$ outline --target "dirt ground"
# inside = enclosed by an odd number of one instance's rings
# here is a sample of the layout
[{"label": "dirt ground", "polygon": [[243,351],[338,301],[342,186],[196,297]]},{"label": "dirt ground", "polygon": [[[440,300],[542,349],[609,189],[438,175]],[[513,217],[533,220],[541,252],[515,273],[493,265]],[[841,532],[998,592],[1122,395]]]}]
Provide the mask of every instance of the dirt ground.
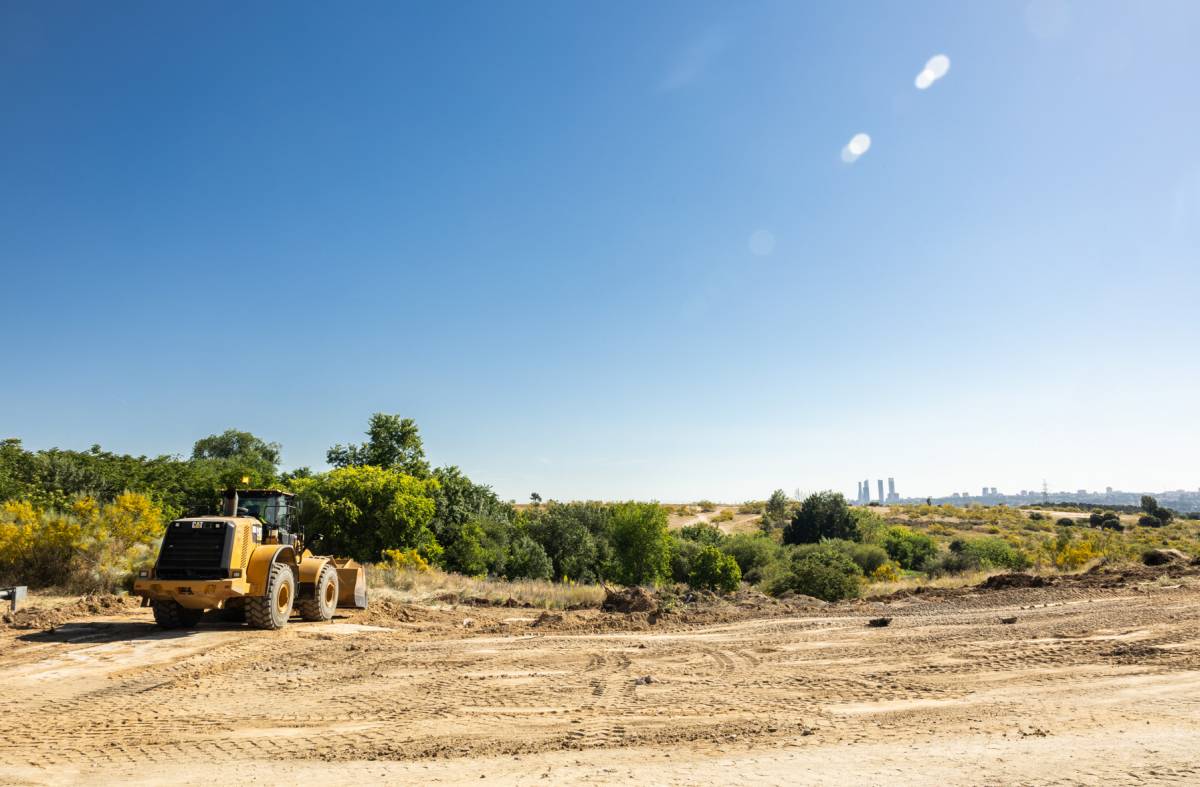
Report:
[{"label": "dirt ground", "polygon": [[825,605],[802,598],[781,604],[745,595],[730,603],[701,599],[664,613],[546,612],[516,608],[417,608],[389,601],[325,624],[295,624],[280,632],[259,632],[210,621],[187,633],[158,632],[145,609],[92,602],[75,605],[66,621],[43,617],[11,621],[31,628],[0,627],[0,784],[271,783],[314,777],[322,784],[381,782],[544,784],[568,783],[723,784],[1139,784],[1200,782],[1200,581],[1196,568],[1097,574],[1028,588],[1037,582],[993,581],[988,588],[898,594],[884,601]]}]

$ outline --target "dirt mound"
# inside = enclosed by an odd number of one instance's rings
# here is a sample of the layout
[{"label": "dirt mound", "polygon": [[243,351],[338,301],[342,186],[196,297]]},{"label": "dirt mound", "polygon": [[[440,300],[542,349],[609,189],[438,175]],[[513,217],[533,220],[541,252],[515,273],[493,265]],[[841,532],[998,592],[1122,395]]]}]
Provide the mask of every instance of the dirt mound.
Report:
[{"label": "dirt mound", "polygon": [[1142,562],[1148,566],[1156,566],[1167,565],[1173,563],[1186,563],[1191,560],[1190,556],[1183,552],[1177,549],[1149,549],[1142,556]]},{"label": "dirt mound", "polygon": [[549,625],[559,624],[563,623],[564,617],[562,614],[543,611],[538,616],[531,625],[531,627],[541,627]]},{"label": "dirt mound", "polygon": [[123,611],[140,606],[140,599],[132,597],[106,594],[100,595],[84,596],[72,602],[51,607],[28,607],[12,612],[5,612],[0,619],[0,624],[16,629],[50,629],[72,620],[85,617],[117,614]]},{"label": "dirt mound", "polygon": [[602,611],[609,612],[632,613],[649,613],[658,611],[658,601],[654,595],[643,587],[637,586],[619,590],[607,589],[605,599],[601,606]]},{"label": "dirt mound", "polygon": [[394,627],[399,624],[412,623],[425,623],[439,617],[435,611],[430,609],[402,603],[389,599],[371,599],[367,610],[355,614],[353,622],[369,625],[388,627]]},{"label": "dirt mound", "polygon": [[1051,586],[1055,584],[1055,580],[1051,578],[1022,573],[1009,573],[992,576],[976,587],[983,590],[997,590],[1015,588],[1038,588]]}]

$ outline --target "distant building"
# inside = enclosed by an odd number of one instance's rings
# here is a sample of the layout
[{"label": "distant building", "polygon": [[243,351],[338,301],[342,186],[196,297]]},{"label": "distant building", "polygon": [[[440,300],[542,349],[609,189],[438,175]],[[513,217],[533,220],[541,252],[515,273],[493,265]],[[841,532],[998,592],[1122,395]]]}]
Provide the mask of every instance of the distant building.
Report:
[{"label": "distant building", "polygon": [[981,497],[985,497],[989,495],[989,491],[988,487],[985,486],[981,488]]},{"label": "distant building", "polygon": [[880,503],[885,502],[884,491],[884,483],[882,479],[877,479],[878,497]]},{"label": "distant building", "polygon": [[895,483],[894,478],[890,477],[888,479],[888,489],[887,502],[894,502],[899,499],[895,489]]}]

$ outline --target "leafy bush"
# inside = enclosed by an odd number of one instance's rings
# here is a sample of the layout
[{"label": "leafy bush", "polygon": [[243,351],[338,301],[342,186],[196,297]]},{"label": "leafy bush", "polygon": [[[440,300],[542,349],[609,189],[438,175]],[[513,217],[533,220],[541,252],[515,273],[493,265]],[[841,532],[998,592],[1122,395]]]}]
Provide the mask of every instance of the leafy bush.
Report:
[{"label": "leafy bush", "polygon": [[851,544],[849,550],[850,557],[860,568],[864,575],[871,576],[879,569],[889,562],[889,556],[884,548],[872,544]]},{"label": "leafy bush", "polygon": [[719,546],[725,539],[724,533],[718,528],[711,524],[704,522],[700,522],[679,529],[678,533],[681,538],[712,546]]},{"label": "leafy bush", "polygon": [[696,503],[701,512],[708,513],[715,510],[716,506],[712,501],[706,500],[701,500]]},{"label": "leafy bush", "polygon": [[982,566],[986,568],[1007,568],[1013,570],[1023,570],[1029,567],[1030,563],[1029,557],[1010,542],[1002,539],[974,539],[966,542],[963,551],[968,554],[977,556]]},{"label": "leafy bush", "polygon": [[851,510],[842,494],[829,491],[813,493],[803,501],[799,510],[783,530],[783,543],[788,544],[816,543],[824,539],[859,540],[858,520],[851,514]]},{"label": "leafy bush", "polygon": [[[870,543],[877,543],[881,538],[883,533],[889,526],[888,522],[875,510],[865,507],[854,507],[849,510],[854,519],[858,534],[857,540]],[[930,527],[931,530],[939,526],[935,524]]]},{"label": "leafy bush", "polygon": [[667,516],[657,504],[629,502],[612,506],[611,535],[613,555],[613,576],[621,583],[627,585],[656,585],[670,577],[671,542],[667,528]]},{"label": "leafy bush", "polygon": [[763,577],[763,572],[766,567],[779,559],[782,549],[772,538],[758,533],[743,533],[728,536],[721,548],[735,559],[745,580],[752,583],[758,583]]},{"label": "leafy bush", "polygon": [[863,573],[855,562],[842,550],[833,545],[823,543],[811,545],[801,545],[790,548],[786,557],[770,566],[762,583],[763,590],[772,595],[781,595],[788,591],[812,596],[829,602],[859,596]]},{"label": "leafy bush", "polygon": [[762,501],[747,501],[738,506],[737,513],[745,515],[754,514],[759,514],[763,513],[765,503]]},{"label": "leafy bush", "polygon": [[1089,519],[1089,524],[1094,527],[1118,530],[1124,529],[1120,523],[1119,515],[1111,511],[1102,512],[1096,511],[1090,514]]},{"label": "leafy bush", "polygon": [[553,576],[553,567],[550,559],[543,548],[527,534],[519,533],[510,542],[502,573],[505,578],[510,580],[525,579],[547,580]]},{"label": "leafy bush", "polygon": [[714,524],[722,522],[731,521],[734,519],[734,515],[732,511],[726,509],[715,514],[709,521]]},{"label": "leafy bush", "polygon": [[1060,526],[1071,526],[1075,525],[1075,520],[1069,517],[1062,517],[1057,520],[1056,524]]},{"label": "leafy bush", "polygon": [[441,550],[430,527],[436,508],[434,497],[439,483],[432,479],[419,479],[401,472],[372,466],[347,466],[316,476],[297,480],[294,485],[303,503],[302,520],[310,537],[320,534],[325,540],[324,547],[335,554],[349,556],[363,562],[379,560],[384,549],[417,549],[430,563],[438,560]]},{"label": "leafy bush", "polygon": [[1002,568],[1021,570],[1029,567],[1030,559],[1012,544],[1002,538],[977,538],[965,540],[955,540],[949,545],[950,553],[928,564],[927,569],[932,575],[962,573],[968,571],[984,569]]},{"label": "leafy bush", "polygon": [[741,580],[741,571],[735,559],[712,546],[703,546],[694,560],[687,581],[691,587],[699,589],[709,589],[728,593],[737,589]]},{"label": "leafy bush", "polygon": [[937,547],[932,538],[922,533],[918,533],[904,526],[894,526],[885,531],[882,539],[884,548],[890,557],[906,570],[919,570],[937,554]]},{"label": "leafy bush", "polygon": [[687,583],[698,555],[703,551],[706,545],[700,541],[681,537],[678,532],[672,534],[671,545],[671,556],[670,560],[672,581],[680,583]]}]

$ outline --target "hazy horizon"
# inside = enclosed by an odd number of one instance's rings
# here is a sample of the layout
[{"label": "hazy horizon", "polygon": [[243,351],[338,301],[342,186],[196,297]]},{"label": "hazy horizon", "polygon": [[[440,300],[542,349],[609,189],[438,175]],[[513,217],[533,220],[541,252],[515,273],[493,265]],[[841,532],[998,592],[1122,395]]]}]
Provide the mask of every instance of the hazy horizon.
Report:
[{"label": "hazy horizon", "polygon": [[0,9],[0,137],[0,268],[6,292],[0,327],[8,341],[0,393],[0,437],[20,437],[28,449],[101,447],[131,454],[188,454],[195,439],[233,427],[282,444],[284,467],[323,467],[327,447],[358,439],[377,410],[416,419],[432,463],[457,465],[506,499],[760,500],[776,488],[854,492],[856,480],[894,477],[902,497],[997,489],[1198,489],[1200,297],[1199,4],[1042,1],[983,4],[861,5],[663,3],[642,7],[565,4],[442,6],[372,3],[344,7],[259,3],[229,15],[222,6],[9,4]]}]

